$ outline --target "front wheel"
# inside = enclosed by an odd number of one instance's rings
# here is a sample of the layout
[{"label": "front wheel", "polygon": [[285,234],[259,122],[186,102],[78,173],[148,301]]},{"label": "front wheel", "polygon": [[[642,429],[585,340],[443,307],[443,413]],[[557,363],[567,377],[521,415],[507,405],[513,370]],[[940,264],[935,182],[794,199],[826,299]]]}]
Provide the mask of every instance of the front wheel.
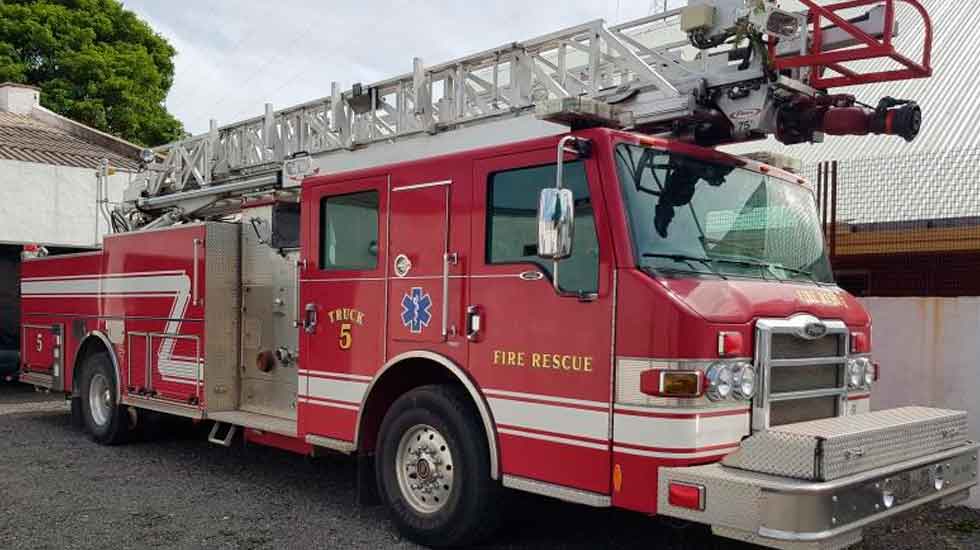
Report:
[{"label": "front wheel", "polygon": [[384,418],[379,435],[376,474],[381,494],[399,530],[409,539],[429,547],[450,547],[472,544],[488,536],[499,523],[499,487],[489,476],[489,452],[483,427],[478,421],[479,415],[464,393],[449,386],[424,386],[408,393],[396,400]]},{"label": "front wheel", "polygon": [[116,401],[118,395],[113,367],[109,358],[105,353],[95,353],[84,360],[81,372],[82,376],[80,402],[82,415],[86,427],[94,441],[106,445],[114,445],[124,442],[130,429],[130,421],[124,407],[120,407]]}]

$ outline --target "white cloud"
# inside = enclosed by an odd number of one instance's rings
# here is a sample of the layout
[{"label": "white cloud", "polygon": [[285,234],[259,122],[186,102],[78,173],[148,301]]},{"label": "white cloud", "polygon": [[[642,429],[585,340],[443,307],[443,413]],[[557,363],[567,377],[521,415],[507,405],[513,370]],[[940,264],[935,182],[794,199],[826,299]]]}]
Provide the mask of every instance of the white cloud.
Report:
[{"label": "white cloud", "polygon": [[[597,18],[617,23],[662,9],[664,0],[499,0],[495,2],[454,2],[443,0],[364,0],[357,2],[302,0],[253,1],[211,0],[206,4],[189,0],[125,0],[125,4],[169,40],[177,50],[175,82],[167,101],[168,108],[194,133],[205,132],[212,117],[222,125],[261,114],[267,101],[280,108],[329,95],[332,80],[347,87],[354,82],[368,83],[409,72],[415,55],[430,65],[511,42],[520,41]],[[683,0],[667,0],[673,8]]]}]

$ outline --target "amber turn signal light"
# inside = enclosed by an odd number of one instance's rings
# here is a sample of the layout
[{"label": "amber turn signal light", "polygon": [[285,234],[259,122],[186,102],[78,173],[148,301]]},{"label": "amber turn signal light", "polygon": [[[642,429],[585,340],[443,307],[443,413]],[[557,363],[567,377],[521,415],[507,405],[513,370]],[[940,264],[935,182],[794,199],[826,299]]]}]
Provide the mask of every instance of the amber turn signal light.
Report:
[{"label": "amber turn signal light", "polygon": [[703,374],[699,371],[686,371],[654,369],[641,372],[641,392],[648,395],[659,397],[691,398],[698,397],[703,394]]}]

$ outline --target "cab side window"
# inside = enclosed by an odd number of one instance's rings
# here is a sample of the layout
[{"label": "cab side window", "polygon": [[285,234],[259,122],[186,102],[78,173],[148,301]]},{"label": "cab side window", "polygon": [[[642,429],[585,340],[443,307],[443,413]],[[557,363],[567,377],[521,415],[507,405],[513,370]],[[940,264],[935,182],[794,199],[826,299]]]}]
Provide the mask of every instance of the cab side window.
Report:
[{"label": "cab side window", "polygon": [[320,236],[319,267],[323,270],[373,270],[378,266],[379,196],[378,191],[368,191],[322,198],[320,206]]},{"label": "cab side window", "polygon": [[[489,264],[534,263],[552,277],[552,263],[537,257],[537,210],[541,189],[554,187],[557,167],[552,164],[497,172],[490,175],[488,185],[486,259]],[[575,225],[572,257],[560,261],[559,286],[563,291],[591,293],[598,292],[598,243],[592,204],[584,165],[582,160],[563,164],[563,185],[573,192],[575,203]]]}]

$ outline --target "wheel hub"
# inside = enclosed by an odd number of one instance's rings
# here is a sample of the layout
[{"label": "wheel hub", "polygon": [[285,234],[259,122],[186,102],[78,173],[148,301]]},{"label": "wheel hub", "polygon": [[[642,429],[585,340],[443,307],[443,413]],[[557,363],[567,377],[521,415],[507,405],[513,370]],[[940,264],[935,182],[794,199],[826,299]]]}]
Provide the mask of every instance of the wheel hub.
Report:
[{"label": "wheel hub", "polygon": [[396,457],[396,473],[402,495],[408,504],[418,512],[430,514],[436,512],[444,506],[452,491],[454,474],[452,453],[444,436],[429,425],[416,425],[405,432],[400,441]]},{"label": "wheel hub", "polygon": [[92,419],[97,425],[102,426],[106,425],[109,421],[114,407],[114,399],[110,383],[102,373],[96,373],[92,378],[89,385],[89,406],[91,413]]},{"label": "wheel hub", "polygon": [[420,459],[416,464],[416,472],[419,479],[424,482],[429,480],[429,479],[432,474],[432,464],[426,459]]}]

